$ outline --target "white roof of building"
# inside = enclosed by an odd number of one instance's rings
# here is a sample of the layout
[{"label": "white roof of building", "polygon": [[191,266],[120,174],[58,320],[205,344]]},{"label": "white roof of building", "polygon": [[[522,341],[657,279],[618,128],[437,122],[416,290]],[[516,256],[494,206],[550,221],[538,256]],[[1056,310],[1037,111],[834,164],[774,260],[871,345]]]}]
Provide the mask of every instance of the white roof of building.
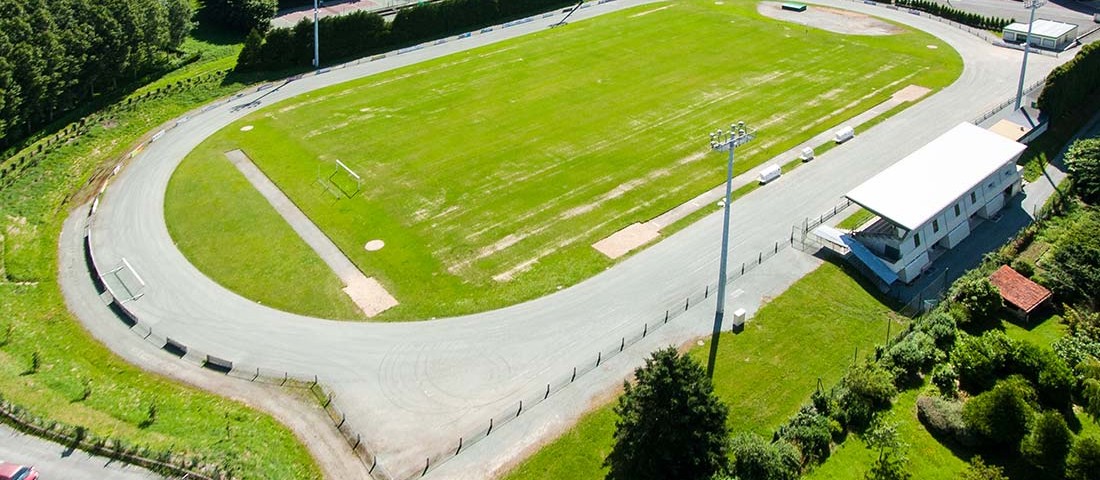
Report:
[{"label": "white roof of building", "polygon": [[[1032,30],[1032,35],[1050,38],[1058,38],[1065,34],[1075,30],[1078,28],[1075,24],[1061,22],[1043,19],[1039,19],[1034,21],[1034,26]],[[1009,31],[1018,32],[1022,34],[1026,34],[1028,30],[1028,24],[1016,22],[1004,27],[1004,30]]]},{"label": "white roof of building", "polygon": [[846,196],[854,202],[901,227],[911,230],[919,227],[962,197],[986,178],[1008,162],[1012,161],[1025,149],[1024,145],[969,123],[962,123],[852,190]]}]

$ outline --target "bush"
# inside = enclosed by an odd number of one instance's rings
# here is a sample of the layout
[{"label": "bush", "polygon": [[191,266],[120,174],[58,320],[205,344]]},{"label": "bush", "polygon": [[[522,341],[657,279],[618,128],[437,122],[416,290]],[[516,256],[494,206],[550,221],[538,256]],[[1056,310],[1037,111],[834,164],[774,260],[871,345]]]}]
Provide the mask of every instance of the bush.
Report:
[{"label": "bush", "polygon": [[812,405],[808,405],[803,407],[784,425],[779,428],[777,436],[800,449],[803,466],[821,463],[830,455],[830,444],[832,437],[832,426],[829,418],[821,414]]},{"label": "bush", "polygon": [[951,354],[952,362],[956,365],[960,380],[969,390],[983,390],[993,384],[1004,369],[1007,356],[1012,349],[1014,343],[1001,331],[990,331],[980,336],[960,335]]},{"label": "bush", "polygon": [[1067,365],[1071,365],[1075,367],[1090,359],[1100,359],[1100,341],[1095,341],[1079,336],[1063,336],[1053,343],[1052,347],[1055,352]]},{"label": "bush", "polygon": [[1074,191],[1081,200],[1092,205],[1100,204],[1100,138],[1083,138],[1075,141],[1065,153],[1065,162],[1069,175],[1073,182],[1072,187]]},{"label": "bush", "polygon": [[1077,308],[1065,306],[1064,310],[1063,321],[1067,326],[1070,335],[1080,336],[1090,340],[1100,341],[1100,312],[1090,311],[1086,308]]},{"label": "bush", "polygon": [[875,412],[889,408],[891,404],[891,399],[897,392],[892,375],[876,363],[863,362],[850,368],[846,374],[841,380],[837,402],[846,424],[856,430],[861,430],[868,425]]},{"label": "bush", "polygon": [[1018,257],[1011,262],[1011,268],[1025,277],[1032,278],[1035,273],[1035,266],[1031,262],[1024,258]]},{"label": "bush", "polygon": [[968,427],[963,418],[963,403],[936,397],[922,395],[918,397],[916,404],[918,420],[934,435],[940,438],[951,439],[965,446],[976,446],[978,442],[976,437]]},{"label": "bush", "polygon": [[956,281],[951,288],[951,296],[952,300],[962,305],[966,314],[965,320],[971,322],[988,322],[998,319],[1003,305],[1002,299],[998,290],[987,277],[981,274],[979,270],[975,270]]},{"label": "bush", "polygon": [[756,434],[745,433],[735,436],[730,443],[730,450],[732,455],[731,472],[736,478],[747,479],[772,480],[795,480],[799,478],[800,472],[800,464],[798,452],[793,446],[783,441],[769,443]]},{"label": "bush", "polygon": [[1016,342],[1013,353],[1008,357],[1007,368],[1011,372],[1021,374],[1037,387],[1040,401],[1045,405],[1057,409],[1066,408],[1070,403],[1075,381],[1072,372],[1065,362],[1052,351],[1027,342]]},{"label": "bush", "polygon": [[968,465],[967,469],[960,473],[959,480],[1010,480],[1004,474],[1003,469],[997,466],[991,465],[986,465],[980,456],[974,456]]},{"label": "bush", "polygon": [[884,365],[892,371],[899,384],[911,383],[918,380],[921,372],[934,361],[937,351],[933,338],[924,332],[915,331],[909,334],[889,348],[883,360]]},{"label": "bush", "polygon": [[931,337],[938,348],[945,352],[949,352],[953,347],[956,337],[957,324],[954,318],[948,312],[937,309],[937,310],[925,316],[918,319],[915,323],[915,327],[916,331],[925,333]]},{"label": "bush", "polygon": [[975,397],[963,404],[963,418],[968,428],[978,434],[989,444],[1015,446],[1027,434],[1029,422],[1034,412],[1035,393],[1027,381],[1020,377],[1014,376],[999,382],[989,391]]},{"label": "bush", "polygon": [[1096,422],[1100,423],[1100,360],[1094,359],[1090,359],[1078,365],[1078,370],[1081,376],[1081,389],[1079,394],[1083,410]]},{"label": "bush", "polygon": [[1044,261],[1044,277],[1057,297],[1068,303],[1086,303],[1092,311],[1100,309],[1100,246],[1100,236],[1096,235],[1100,228],[1100,209],[1087,209],[1075,218],[1072,225],[1054,243],[1049,254],[1050,260]]},{"label": "bush", "polygon": [[1047,411],[1037,416],[1030,432],[1023,439],[1020,446],[1021,453],[1028,462],[1052,476],[1061,476],[1065,466],[1066,456],[1070,449],[1072,439],[1072,435],[1061,414],[1053,411]]},{"label": "bush", "polygon": [[1076,439],[1069,452],[1066,462],[1066,469],[1065,474],[1067,479],[1072,480],[1096,480],[1100,479],[1100,440],[1092,436],[1081,436]]},{"label": "bush", "polygon": [[958,392],[958,374],[954,366],[949,363],[937,364],[933,370],[931,380],[933,385],[937,387],[940,393],[948,397],[956,397]]}]

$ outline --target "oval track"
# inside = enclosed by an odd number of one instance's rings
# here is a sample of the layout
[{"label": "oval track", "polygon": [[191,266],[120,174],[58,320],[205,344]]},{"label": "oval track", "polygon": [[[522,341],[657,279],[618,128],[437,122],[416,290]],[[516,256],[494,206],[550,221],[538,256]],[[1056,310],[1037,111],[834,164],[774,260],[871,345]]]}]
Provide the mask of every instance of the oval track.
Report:
[{"label": "oval track", "polygon": [[[512,408],[521,397],[534,395],[635,330],[714,281],[717,268],[721,214],[711,215],[593,278],[549,296],[499,310],[445,320],[387,324],[349,323],[307,318],[263,307],[220,287],[187,262],[168,234],[162,211],[167,182],[181,159],[205,138],[252,110],[234,107],[262,98],[261,107],[308,91],[545,28],[544,20],[294,81],[275,90],[254,93],[211,110],[168,132],[127,166],[108,189],[90,226],[97,262],[116,266],[124,256],[149,285],[143,297],[126,305],[158,333],[220,357],[276,370],[316,374],[335,390],[348,419],[393,474],[400,476],[422,470],[425,458],[456,447],[458,437],[486,426],[488,419]],[[960,78],[949,87],[777,181],[738,200],[733,208],[731,262],[736,264],[788,237],[792,226],[833,207],[845,192],[961,121],[970,120],[1014,94],[1021,52],[991,46],[975,36],[934,20],[853,2],[826,0],[821,3],[880,16],[924,30],[943,39],[962,55],[965,67]],[[695,308],[531,411],[431,474],[439,478],[483,478],[574,419],[592,399],[617,386],[653,347],[686,340],[709,331],[711,308]],[[62,286],[70,303],[85,322],[103,322],[102,318],[80,310],[97,306],[80,249],[84,209],[69,220],[62,241]],[[774,295],[813,266],[813,261],[788,252],[730,286],[746,293],[730,302],[753,308],[763,295]],[[1032,55],[1026,83],[1038,81],[1062,59]],[[572,21],[644,2],[618,1],[581,10]],[[140,338],[121,336],[108,346],[120,352]]]}]

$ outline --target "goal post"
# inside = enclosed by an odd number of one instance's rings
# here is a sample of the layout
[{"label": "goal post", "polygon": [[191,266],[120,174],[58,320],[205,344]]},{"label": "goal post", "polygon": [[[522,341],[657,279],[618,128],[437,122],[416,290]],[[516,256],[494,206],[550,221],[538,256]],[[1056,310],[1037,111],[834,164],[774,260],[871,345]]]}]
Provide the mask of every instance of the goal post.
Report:
[{"label": "goal post", "polygon": [[330,173],[326,176],[322,176],[322,166],[319,165],[318,175],[317,179],[318,183],[337,199],[352,198],[361,192],[363,181],[361,176],[340,160],[336,158],[335,165]]}]

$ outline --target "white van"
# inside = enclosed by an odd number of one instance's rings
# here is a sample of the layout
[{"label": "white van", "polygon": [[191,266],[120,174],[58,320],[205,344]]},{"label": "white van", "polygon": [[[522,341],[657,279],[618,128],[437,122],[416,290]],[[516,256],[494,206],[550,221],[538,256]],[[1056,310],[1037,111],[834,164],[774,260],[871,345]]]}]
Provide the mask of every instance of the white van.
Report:
[{"label": "white van", "polygon": [[835,132],[834,138],[836,143],[842,143],[851,139],[854,137],[854,129],[850,126],[845,126]]},{"label": "white van", "polygon": [[815,154],[813,148],[809,147],[805,147],[801,152],[799,158],[804,162],[810,161],[815,158]]},{"label": "white van", "polygon": [[759,183],[761,184],[765,184],[780,177],[781,175],[781,169],[779,165],[772,164],[759,171],[758,175]]}]

